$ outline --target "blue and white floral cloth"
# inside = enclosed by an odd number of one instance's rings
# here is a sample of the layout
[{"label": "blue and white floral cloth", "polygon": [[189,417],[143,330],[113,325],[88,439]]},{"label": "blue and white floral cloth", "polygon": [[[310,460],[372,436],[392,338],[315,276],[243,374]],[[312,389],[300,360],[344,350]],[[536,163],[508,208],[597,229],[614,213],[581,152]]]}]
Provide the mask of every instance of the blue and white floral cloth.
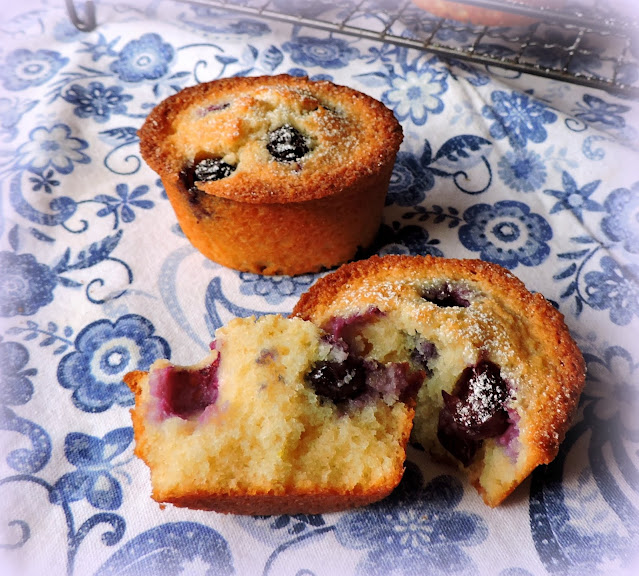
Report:
[{"label": "blue and white floral cloth", "polygon": [[[26,575],[292,575],[487,574],[510,576],[630,573],[639,566],[639,209],[638,103],[573,85],[450,61],[422,52],[167,0],[143,3],[99,2],[97,29],[87,34],[72,28],[62,2],[21,1],[2,9],[0,60],[0,573]],[[317,277],[264,277],[234,272],[202,258],[182,235],[158,178],[140,160],[136,130],[155,103],[186,86],[224,76],[274,73],[304,74],[350,85],[382,100],[404,125],[405,139],[395,167],[376,251],[484,259],[503,265],[553,302],[563,313],[587,360],[589,377],[576,420],[553,464],[538,469],[499,509],[489,510],[462,477],[412,450],[403,482],[390,498],[374,506],[342,514],[245,518],[160,507],[150,499],[149,471],[134,456],[129,410],[134,400],[121,378],[129,370],[146,369],[159,356],[187,365],[202,358],[215,329],[234,316],[288,311]],[[319,14],[329,6],[316,1],[307,10]],[[419,22],[422,15],[414,8],[405,21]]]}]

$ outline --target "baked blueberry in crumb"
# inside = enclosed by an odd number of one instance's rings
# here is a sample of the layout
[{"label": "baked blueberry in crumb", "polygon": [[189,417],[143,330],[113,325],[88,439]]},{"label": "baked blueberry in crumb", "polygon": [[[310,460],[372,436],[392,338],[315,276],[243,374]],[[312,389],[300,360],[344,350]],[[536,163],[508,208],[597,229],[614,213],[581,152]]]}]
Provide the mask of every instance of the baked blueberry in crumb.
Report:
[{"label": "baked blueberry in crumb", "polygon": [[229,176],[235,171],[235,166],[230,165],[227,163],[223,162],[221,158],[207,158],[195,164],[194,173],[194,180],[203,182],[220,180]]},{"label": "baked blueberry in crumb", "polygon": [[222,158],[205,158],[193,166],[185,167],[180,173],[180,177],[187,191],[194,193],[199,191],[194,183],[198,182],[217,181],[229,176],[235,171],[236,167],[222,161]]},{"label": "baked blueberry in crumb", "polygon": [[307,380],[318,395],[337,403],[353,399],[361,395],[366,389],[366,372],[362,361],[358,360],[352,356],[348,356],[344,362],[324,361],[317,362],[306,376]]},{"label": "baked blueberry in crumb", "polygon": [[291,162],[298,161],[309,152],[310,148],[307,139],[295,128],[289,124],[285,124],[280,127],[272,131],[268,135],[268,142],[266,146],[270,154],[279,162]]},{"label": "baked blueberry in crumb", "polygon": [[410,354],[410,358],[414,365],[415,365],[424,371],[428,377],[432,376],[432,370],[429,365],[429,361],[438,358],[438,352],[435,344],[422,338],[418,338]]},{"label": "baked blueberry in crumb", "polygon": [[476,365],[465,369],[460,376],[451,395],[442,390],[444,405],[439,415],[438,430],[438,439],[444,447],[465,466],[469,465],[485,439],[497,437],[505,433],[510,424],[505,404],[509,397],[508,386],[501,377],[499,366],[489,361],[482,361]]},{"label": "baked blueberry in crumb", "polygon": [[338,340],[343,340],[352,349],[356,349],[356,340],[366,326],[375,322],[386,315],[378,308],[373,305],[366,310],[346,317],[338,316],[332,318],[322,326],[325,330],[334,336]]},{"label": "baked blueberry in crumb", "polygon": [[429,288],[422,291],[420,296],[424,299],[435,304],[440,307],[469,307],[471,294],[469,290],[461,287],[448,284],[442,284],[444,285]]},{"label": "baked blueberry in crumb", "polygon": [[190,370],[174,366],[170,366],[163,369],[151,372],[150,380],[151,392],[159,401],[159,414],[161,418],[167,418],[173,416],[177,416],[183,419],[187,419],[192,416],[201,414],[206,408],[216,402],[218,394],[218,386],[217,371],[219,360],[219,355],[217,360],[210,365],[197,370]]}]

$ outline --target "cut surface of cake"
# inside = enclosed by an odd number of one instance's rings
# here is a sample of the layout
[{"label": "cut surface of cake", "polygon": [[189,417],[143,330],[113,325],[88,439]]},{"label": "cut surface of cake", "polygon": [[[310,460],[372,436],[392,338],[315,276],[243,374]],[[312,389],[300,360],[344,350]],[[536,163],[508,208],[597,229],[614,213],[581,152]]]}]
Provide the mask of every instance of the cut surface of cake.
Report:
[{"label": "cut surface of cake", "polygon": [[300,274],[333,267],[354,257],[358,249],[370,246],[377,232],[396,155],[403,137],[402,129],[393,112],[376,99],[346,86],[287,75],[226,78],[186,88],[162,102],[152,110],[139,132],[142,158],[161,178],[180,225],[190,242],[207,257],[230,268],[264,274]]},{"label": "cut surface of cake", "polygon": [[331,334],[344,340],[352,351],[374,362],[408,362],[424,371],[425,379],[418,394],[412,439],[438,458],[454,462],[464,470],[487,504],[497,506],[538,466],[554,459],[576,409],[585,379],[584,361],[563,320],[563,316],[541,295],[531,293],[512,273],[496,265],[476,260],[458,260],[430,257],[391,255],[348,264],[319,280],[298,302],[293,315],[312,321]]},{"label": "cut surface of cake", "polygon": [[367,504],[387,496],[399,482],[403,473],[406,447],[412,425],[416,390],[424,375],[409,369],[408,363],[378,363],[364,360],[350,351],[344,341],[325,333],[313,324],[297,318],[269,315],[258,318],[236,319],[218,330],[210,354],[198,365],[182,367],[158,359],[148,372],[132,372],[124,379],[136,395],[132,416],[136,443],[135,452],[150,468],[153,499],[178,506],[240,514],[263,514],[324,513]]}]

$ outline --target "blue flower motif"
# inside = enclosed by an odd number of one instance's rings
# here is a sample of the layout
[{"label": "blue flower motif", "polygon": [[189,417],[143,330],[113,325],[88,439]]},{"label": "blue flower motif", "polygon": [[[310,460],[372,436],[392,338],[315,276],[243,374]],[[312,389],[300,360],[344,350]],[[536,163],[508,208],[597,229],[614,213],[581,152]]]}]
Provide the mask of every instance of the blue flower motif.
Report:
[{"label": "blue flower motif", "polygon": [[0,256],[0,307],[0,317],[28,316],[34,314],[41,308],[51,303],[54,297],[53,293],[58,281],[57,275],[47,266],[38,262],[33,254],[18,254],[8,251],[1,251]]},{"label": "blue flower motif", "polygon": [[0,404],[7,405],[22,405],[28,403],[33,394],[34,388],[30,378],[36,375],[37,371],[35,368],[25,369],[29,359],[29,354],[27,349],[22,343],[11,342],[0,342]]},{"label": "blue flower motif", "polygon": [[624,249],[633,254],[639,254],[639,182],[635,182],[630,189],[620,188],[612,191],[603,204],[608,215],[602,219],[601,227],[605,234],[614,241],[623,243]]},{"label": "blue flower motif", "polygon": [[544,190],[545,193],[553,196],[558,199],[549,213],[553,214],[563,210],[570,210],[579,221],[583,223],[583,211],[602,211],[605,209],[600,204],[590,199],[590,197],[597,189],[601,181],[597,180],[585,185],[580,190],[575,180],[565,170],[562,174],[562,183],[564,187],[564,191],[552,190]]},{"label": "blue flower motif", "polygon": [[49,171],[36,173],[36,175],[29,178],[29,181],[33,183],[32,191],[44,190],[46,193],[51,194],[54,187],[60,186],[60,181],[53,177],[55,173],[51,168]]},{"label": "blue flower motif", "polygon": [[49,129],[43,126],[33,129],[29,135],[29,141],[21,145],[16,152],[18,159],[16,166],[22,169],[26,169],[36,173],[41,173],[50,166],[63,175],[73,172],[74,164],[88,164],[91,160],[83,151],[88,147],[88,143],[82,139],[71,136],[71,130],[68,125],[59,123]]},{"label": "blue flower motif", "polygon": [[133,40],[126,44],[121,51],[117,60],[111,64],[111,71],[118,75],[121,80],[127,82],[139,82],[143,80],[157,80],[166,74],[170,64],[174,57],[175,51],[170,44],[163,42],[162,38],[156,33],[146,33],[137,40]]},{"label": "blue flower motif", "polygon": [[612,258],[608,256],[603,256],[600,262],[602,271],[590,271],[583,276],[586,283],[585,291],[588,297],[588,302],[591,307],[597,310],[610,310],[609,315],[612,322],[618,325],[628,325],[635,315],[639,316],[639,269],[635,266],[628,266],[625,270]]},{"label": "blue flower motif", "polygon": [[240,292],[245,295],[249,296],[254,295],[262,297],[270,304],[279,304],[288,297],[300,295],[314,282],[315,276],[311,274],[307,274],[293,277],[285,276],[265,276],[244,272],[239,275],[242,282],[240,286]]},{"label": "blue flower motif", "polygon": [[577,110],[574,114],[575,117],[587,123],[600,123],[613,128],[623,128],[625,125],[625,120],[622,115],[632,109],[630,107],[617,104],[609,104],[602,99],[592,95],[587,94],[582,97],[585,104],[577,103]]},{"label": "blue flower motif", "polygon": [[75,351],[63,357],[58,367],[57,374],[59,383],[65,388],[73,391],[72,399],[76,407],[86,412],[95,413],[105,411],[115,404],[122,406],[131,406],[134,400],[132,394],[122,379],[125,374],[133,370],[147,370],[157,358],[168,358],[170,354],[169,345],[164,339],[154,334],[155,330],[151,322],[142,316],[131,314],[120,317],[115,323],[105,319],[91,323],[78,334],[75,341]]},{"label": "blue flower motif", "polygon": [[27,49],[18,49],[7,54],[4,65],[0,66],[0,78],[5,89],[13,91],[24,90],[42,85],[52,78],[62,67],[68,63],[68,58],[61,56],[58,52],[47,50],[38,50],[34,52]]},{"label": "blue flower motif", "polygon": [[345,547],[361,551],[363,555],[356,568],[357,574],[369,576],[428,574],[446,575],[459,572],[472,573],[474,567],[471,558],[463,551],[463,547],[476,545],[484,541],[487,535],[487,529],[482,519],[477,515],[457,510],[463,495],[461,483],[453,477],[438,476],[423,488],[422,475],[414,464],[408,462],[402,482],[390,497],[365,509],[357,510],[341,517],[335,526],[336,539]]},{"label": "blue flower motif", "polygon": [[63,475],[55,484],[50,494],[50,501],[55,504],[69,503],[86,499],[93,507],[103,510],[116,510],[122,505],[122,489],[120,483],[113,475],[126,461],[117,463],[113,460],[125,451],[133,441],[133,429],[129,427],[111,430],[102,439],[82,433],[69,433],[65,439],[65,455],[69,463],[75,466],[77,470]]},{"label": "blue flower motif", "polygon": [[284,43],[282,47],[284,50],[291,53],[291,58],[296,64],[304,66],[320,66],[325,69],[332,69],[341,68],[347,66],[351,60],[359,58],[359,50],[350,46],[345,40],[331,37],[327,38],[318,38],[306,36],[297,36],[291,41]]},{"label": "blue flower motif", "polygon": [[444,103],[441,96],[447,91],[448,87],[445,73],[435,68],[430,61],[420,66],[416,64],[404,66],[404,74],[400,75],[393,73],[389,76],[390,89],[384,92],[381,98],[384,103],[392,109],[400,121],[410,118],[417,125],[424,125],[429,114],[440,114],[444,109]]},{"label": "blue flower motif", "polygon": [[129,189],[127,184],[119,184],[115,187],[118,198],[108,195],[98,195],[94,200],[106,204],[105,208],[98,211],[97,216],[102,217],[113,214],[116,220],[113,228],[117,228],[118,222],[118,210],[124,223],[129,223],[135,220],[135,215],[133,207],[144,209],[150,209],[154,207],[153,201],[140,198],[149,192],[149,187],[145,185],[137,186],[129,195]]},{"label": "blue flower motif", "polygon": [[482,115],[493,122],[490,128],[490,135],[496,139],[508,138],[512,148],[524,148],[528,141],[539,143],[547,140],[547,134],[544,124],[554,123],[557,119],[557,115],[549,109],[546,105],[534,100],[527,94],[516,92],[509,93],[499,90],[491,94],[492,106],[487,105],[482,108]]},{"label": "blue flower motif", "polygon": [[117,52],[114,50],[114,46],[120,38],[118,37],[108,42],[107,41],[103,34],[100,34],[97,43],[83,42],[81,43],[86,47],[77,51],[91,54],[92,60],[97,61],[103,57],[113,57],[117,56]]},{"label": "blue flower motif", "polygon": [[478,204],[470,207],[463,213],[463,219],[467,222],[459,230],[460,241],[468,250],[480,252],[480,258],[513,269],[519,264],[526,266],[538,266],[549,256],[550,248],[547,243],[552,237],[552,228],[540,214],[532,213],[526,204],[514,201],[499,201],[493,206],[486,204]]},{"label": "blue flower motif", "polygon": [[544,162],[540,156],[532,150],[524,149],[516,149],[515,151],[506,153],[498,162],[498,174],[509,188],[518,192],[532,192],[538,189],[545,183],[547,174]]},{"label": "blue flower motif", "polygon": [[[425,193],[433,188],[435,181],[433,172],[424,163],[424,154],[420,160],[412,153],[400,151],[397,156],[390,182],[385,205],[395,204],[406,207],[420,204],[425,198]],[[426,163],[431,160],[427,153]],[[429,153],[431,149],[426,145]]]},{"label": "blue flower motif", "polygon": [[430,239],[428,231],[423,227],[415,225],[409,225],[397,230],[384,226],[380,229],[380,243],[384,244],[378,251],[379,255],[394,254],[427,255],[442,257],[445,254],[435,245],[439,244],[439,240],[435,239]]},{"label": "blue flower motif", "polygon": [[63,97],[64,100],[75,105],[74,114],[81,118],[94,118],[96,122],[103,123],[107,122],[110,118],[112,114],[126,114],[127,110],[125,103],[133,99],[132,95],[122,94],[122,86],[105,87],[101,82],[92,82],[86,87],[74,83],[67,91]]}]

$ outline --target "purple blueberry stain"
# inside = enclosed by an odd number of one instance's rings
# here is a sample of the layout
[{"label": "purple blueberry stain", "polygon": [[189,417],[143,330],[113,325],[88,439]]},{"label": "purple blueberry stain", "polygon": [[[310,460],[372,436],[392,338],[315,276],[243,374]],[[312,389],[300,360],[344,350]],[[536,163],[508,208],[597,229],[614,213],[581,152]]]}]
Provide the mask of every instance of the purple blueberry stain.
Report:
[{"label": "purple blueberry stain", "polygon": [[315,391],[318,396],[330,400],[335,403],[339,403],[357,398],[366,391],[366,372],[362,361],[350,355],[342,362],[324,360],[314,364],[306,377],[307,381]]},{"label": "purple blueberry stain", "polygon": [[439,415],[438,428],[438,438],[443,447],[465,466],[470,465],[485,439],[499,437],[507,431],[510,425],[509,415],[505,405],[509,398],[509,391],[506,382],[501,378],[499,366],[489,361],[481,361],[477,365],[466,368],[459,377],[452,394],[442,391],[444,403]]},{"label": "purple blueberry stain", "polygon": [[352,346],[354,338],[361,332],[362,328],[371,323],[375,322],[385,316],[385,313],[375,306],[372,306],[364,311],[346,317],[338,316],[331,318],[323,327],[325,331],[331,334],[338,340],[343,340],[350,346]]},{"label": "purple blueberry stain", "polygon": [[198,114],[201,118],[210,114],[210,113],[226,109],[230,106],[230,103],[226,102],[225,103],[213,104],[199,109]]},{"label": "purple blueberry stain", "polygon": [[421,297],[425,300],[431,302],[440,307],[466,307],[470,306],[472,294],[468,289],[446,283],[441,285],[428,288],[421,291]]},{"label": "purple blueberry stain", "polygon": [[277,359],[278,354],[276,350],[272,349],[262,349],[259,354],[256,360],[257,365],[265,365],[269,364],[273,362]]},{"label": "purple blueberry stain", "polygon": [[384,365],[377,362],[368,360],[365,364],[367,375],[366,383],[368,388],[379,393],[383,396],[389,396],[404,401],[416,396],[417,392],[423,381],[423,375],[418,371],[414,371],[408,363],[392,362]]},{"label": "purple blueberry stain", "polygon": [[218,385],[217,370],[220,358],[219,354],[213,363],[198,370],[170,366],[157,370],[150,371],[149,380],[151,393],[158,401],[158,414],[161,420],[174,416],[185,419],[201,414],[209,406],[215,404],[218,396]]},{"label": "purple blueberry stain", "polygon": [[413,349],[410,354],[410,359],[415,366],[424,371],[427,377],[432,376],[433,372],[429,365],[430,361],[436,359],[438,356],[438,352],[435,344],[425,339],[418,337]]},{"label": "purple blueberry stain", "polygon": [[268,140],[266,147],[273,158],[279,162],[294,162],[298,161],[310,151],[310,147],[308,139],[298,130],[289,124],[285,124],[268,133]]}]

